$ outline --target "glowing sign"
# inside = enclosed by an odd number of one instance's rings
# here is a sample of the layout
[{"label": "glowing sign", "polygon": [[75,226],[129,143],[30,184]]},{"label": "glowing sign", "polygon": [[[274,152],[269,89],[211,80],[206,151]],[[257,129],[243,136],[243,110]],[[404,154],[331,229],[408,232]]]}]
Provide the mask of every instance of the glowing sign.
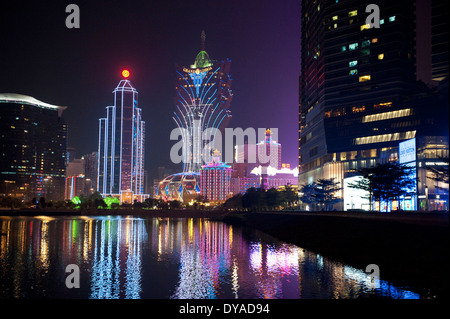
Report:
[{"label": "glowing sign", "polygon": [[128,78],[130,75],[130,74],[129,70],[125,69],[122,71],[122,75],[124,78]]},{"label": "glowing sign", "polygon": [[403,142],[399,143],[399,161],[401,164],[415,161],[416,159],[416,141],[414,137],[413,139],[407,140]]},{"label": "glowing sign", "polygon": [[195,73],[197,74],[210,71],[211,69],[212,71],[212,67],[206,67],[208,68],[198,69],[193,69],[183,68],[183,72],[190,73]]}]

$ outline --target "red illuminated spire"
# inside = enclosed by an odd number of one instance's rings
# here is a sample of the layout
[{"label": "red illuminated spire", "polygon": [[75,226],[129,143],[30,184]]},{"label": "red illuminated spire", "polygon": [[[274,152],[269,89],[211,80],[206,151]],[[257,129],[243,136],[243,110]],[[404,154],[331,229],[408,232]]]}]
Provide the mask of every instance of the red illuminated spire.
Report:
[{"label": "red illuminated spire", "polygon": [[126,80],[130,75],[130,74],[129,70],[125,69],[122,71],[122,75]]}]

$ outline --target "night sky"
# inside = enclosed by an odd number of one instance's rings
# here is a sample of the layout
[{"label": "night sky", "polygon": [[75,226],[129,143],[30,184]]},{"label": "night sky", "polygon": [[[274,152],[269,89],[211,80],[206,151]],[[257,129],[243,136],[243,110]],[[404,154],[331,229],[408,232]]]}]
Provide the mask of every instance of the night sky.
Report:
[{"label": "night sky", "polygon": [[[0,8],[0,63],[1,69],[0,92],[25,94],[47,103],[69,107],[62,115],[69,126],[69,145],[76,149],[77,157],[98,150],[98,119],[106,116],[106,106],[114,104],[112,92],[121,78],[121,69],[128,68],[131,72],[130,80],[139,93],[139,105],[143,110],[143,118],[146,122],[146,154],[145,167],[154,178],[158,165],[181,170],[181,165],[171,164],[169,153],[175,141],[170,141],[169,134],[176,126],[173,120],[175,87],[175,63],[186,66],[193,63],[200,48],[200,36],[203,29],[206,33],[206,50],[212,60],[231,59],[232,90],[234,95],[231,107],[232,118],[228,126],[246,128],[271,127],[279,129],[279,141],[282,145],[282,161],[297,167],[298,159],[298,77],[300,73],[300,0],[269,1],[263,0],[226,0],[202,1],[198,0],[122,1],[71,1],[16,1],[12,4],[2,4]],[[72,2],[80,7],[80,29],[67,29],[65,8]]]}]

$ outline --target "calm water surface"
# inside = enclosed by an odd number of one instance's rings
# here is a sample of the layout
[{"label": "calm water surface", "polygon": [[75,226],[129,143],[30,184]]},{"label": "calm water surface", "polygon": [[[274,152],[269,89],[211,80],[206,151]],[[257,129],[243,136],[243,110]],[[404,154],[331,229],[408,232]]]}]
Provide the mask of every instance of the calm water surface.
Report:
[{"label": "calm water surface", "polygon": [[[419,294],[393,285],[380,279],[374,280],[360,269],[356,269],[293,245],[284,243],[255,230],[246,229],[204,219],[138,218],[130,216],[81,217],[43,217],[0,217],[0,298],[92,298],[96,299],[129,298],[349,298],[382,296],[392,298],[420,298]],[[77,264],[80,270],[80,289],[67,289],[65,282],[68,275],[65,271],[68,264]]]}]

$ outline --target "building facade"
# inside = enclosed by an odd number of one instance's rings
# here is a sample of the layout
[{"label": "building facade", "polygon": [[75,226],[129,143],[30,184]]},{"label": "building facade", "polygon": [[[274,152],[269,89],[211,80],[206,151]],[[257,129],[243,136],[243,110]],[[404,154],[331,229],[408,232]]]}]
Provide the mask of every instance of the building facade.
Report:
[{"label": "building facade", "polygon": [[207,200],[214,203],[222,203],[226,201],[231,195],[231,174],[232,170],[231,165],[227,165],[220,161],[220,153],[217,149],[213,153],[213,160],[205,165],[203,165],[201,169],[200,182],[200,194]]},{"label": "building facade", "polygon": [[366,12],[367,1],[352,0],[346,1],[333,1],[323,0],[313,1],[303,0],[302,5],[302,67],[300,79],[299,122],[299,185],[310,184],[320,178],[334,178],[343,185],[343,179],[354,174],[359,168],[370,167],[388,160],[398,160],[398,148],[399,142],[417,137],[443,135],[442,130],[449,126],[442,119],[442,113],[448,108],[438,91],[427,87],[424,83],[416,81],[416,51],[416,10],[414,1],[400,0],[395,2],[384,0],[376,2],[380,9],[380,28],[372,28],[365,21],[370,12]]},{"label": "building facade", "polygon": [[0,95],[0,105],[1,109],[0,118],[1,145],[0,158],[0,178],[3,194],[22,198],[27,201],[36,198],[43,197],[47,200],[64,200],[64,184],[65,180],[67,127],[62,118],[62,111],[67,108],[45,103],[26,95],[6,93]]},{"label": "building facade", "polygon": [[256,147],[258,156],[257,161],[257,165],[268,166],[278,169],[282,169],[281,154],[281,144],[274,140],[270,129],[267,129],[266,131],[264,140],[263,140],[256,144]]},{"label": "building facade", "polygon": [[135,200],[142,201],[149,195],[144,194],[144,155],[145,123],[142,119],[142,110],[138,106],[138,92],[127,78],[130,74],[123,71],[124,77],[113,91],[114,99],[114,105],[107,107],[107,116],[99,120],[98,168],[97,185],[97,189],[104,197],[109,196],[116,197],[120,199],[122,203],[130,203]]},{"label": "building facade", "polygon": [[296,188],[298,180],[298,168],[292,169],[286,164],[282,165],[286,165],[280,169],[269,167],[260,167],[254,168],[248,176],[235,177],[231,179],[231,190],[234,196],[239,193],[243,194],[250,188],[262,188],[266,190],[273,188],[278,189],[290,185]]}]

